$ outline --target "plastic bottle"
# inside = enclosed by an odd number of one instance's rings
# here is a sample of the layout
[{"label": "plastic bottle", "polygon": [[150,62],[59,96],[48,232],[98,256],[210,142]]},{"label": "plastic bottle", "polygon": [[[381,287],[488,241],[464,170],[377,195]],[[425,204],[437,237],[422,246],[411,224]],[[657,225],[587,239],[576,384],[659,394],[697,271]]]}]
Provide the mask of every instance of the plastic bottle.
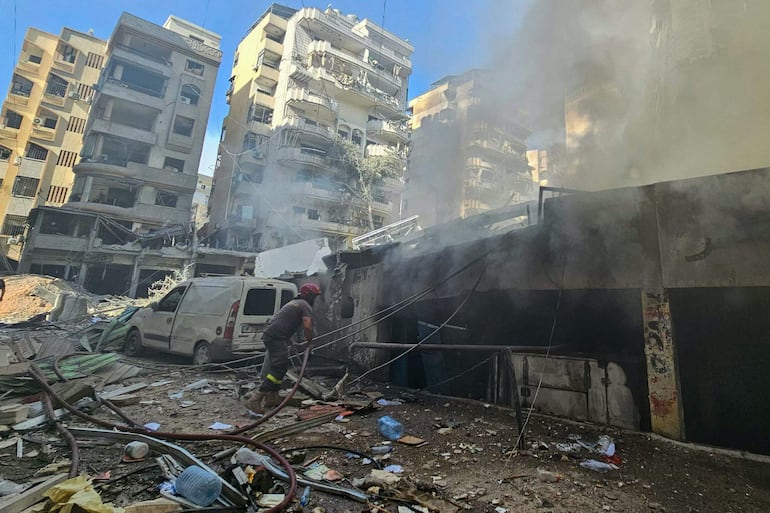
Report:
[{"label": "plastic bottle", "polygon": [[378,430],[384,437],[392,441],[395,441],[399,439],[403,436],[404,429],[402,424],[391,416],[383,416],[378,421]]},{"label": "plastic bottle", "polygon": [[183,471],[176,480],[175,485],[178,494],[200,506],[207,507],[214,503],[221,493],[222,485],[218,476],[197,466],[190,466]]},{"label": "plastic bottle", "polygon": [[304,490],[301,496],[300,501],[300,505],[304,507],[308,505],[310,498],[311,487],[307,486]]},{"label": "plastic bottle", "polygon": [[393,447],[389,445],[379,445],[371,448],[370,450],[372,454],[377,455],[387,454],[393,450]]}]

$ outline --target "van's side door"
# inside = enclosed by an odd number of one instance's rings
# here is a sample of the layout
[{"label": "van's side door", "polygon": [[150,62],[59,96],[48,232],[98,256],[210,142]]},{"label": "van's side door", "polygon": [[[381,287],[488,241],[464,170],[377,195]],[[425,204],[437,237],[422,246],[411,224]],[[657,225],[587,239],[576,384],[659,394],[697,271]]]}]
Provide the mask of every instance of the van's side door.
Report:
[{"label": "van's side door", "polygon": [[170,348],[170,340],[176,314],[176,312],[185,294],[187,286],[181,286],[173,289],[162,299],[159,301],[152,314],[146,318],[141,329],[143,337],[143,344],[148,347],[168,351]]},{"label": "van's side door", "polygon": [[264,286],[262,287],[247,287],[244,291],[233,340],[233,352],[252,351],[263,348],[262,335],[267,324],[277,312],[279,301],[278,290],[274,287]]},{"label": "van's side door", "polygon": [[191,356],[198,341],[205,341],[210,343],[216,338],[222,335],[225,327],[227,316],[233,303],[239,299],[241,288],[240,284],[205,283],[198,282],[192,284],[178,310],[177,317],[171,339],[171,352]]}]

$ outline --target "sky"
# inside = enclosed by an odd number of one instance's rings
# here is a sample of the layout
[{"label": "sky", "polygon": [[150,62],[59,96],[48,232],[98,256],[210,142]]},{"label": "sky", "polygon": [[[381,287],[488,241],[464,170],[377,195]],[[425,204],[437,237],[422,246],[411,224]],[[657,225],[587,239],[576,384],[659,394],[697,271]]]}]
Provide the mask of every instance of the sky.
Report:
[{"label": "sky", "polygon": [[[108,39],[121,13],[125,11],[161,25],[171,13],[222,35],[223,60],[219,70],[199,172],[212,175],[220,129],[228,108],[225,98],[235,47],[253,23],[272,2],[248,0],[81,0],[0,0],[4,16],[0,17],[0,84],[10,84],[11,76],[26,30],[31,26],[58,35],[64,26],[85,32],[92,28],[96,37]],[[431,84],[444,76],[490,65],[491,48],[499,38],[509,38],[517,30],[526,7],[532,0],[478,0],[474,2],[454,0],[343,0],[315,3],[310,0],[285,0],[282,4],[297,8],[305,6],[324,9],[328,6],[369,19],[410,42],[416,48],[412,57],[413,72],[410,78],[409,95],[410,99],[428,90]]]}]

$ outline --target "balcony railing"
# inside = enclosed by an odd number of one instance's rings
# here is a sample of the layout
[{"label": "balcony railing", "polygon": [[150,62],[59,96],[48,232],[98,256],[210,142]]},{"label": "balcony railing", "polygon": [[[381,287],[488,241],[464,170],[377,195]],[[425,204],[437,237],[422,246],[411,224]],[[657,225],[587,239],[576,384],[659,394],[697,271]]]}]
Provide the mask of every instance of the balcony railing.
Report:
[{"label": "balcony railing", "polygon": [[282,126],[283,128],[294,129],[315,134],[323,137],[327,139],[333,139],[335,135],[334,131],[329,127],[321,125],[308,123],[305,119],[298,117],[289,117],[284,120]]},{"label": "balcony railing", "polygon": [[277,160],[289,163],[297,163],[307,165],[311,165],[319,167],[327,167],[327,158],[324,153],[313,151],[305,148],[289,147],[284,147],[278,150]]},{"label": "balcony railing", "polygon": [[113,84],[121,87],[125,87],[132,90],[155,97],[163,97],[165,93],[164,89],[160,90],[148,88],[142,86],[134,83],[129,82],[125,82],[121,80],[113,78],[108,78],[107,83]]},{"label": "balcony railing", "polygon": [[401,141],[406,141],[408,138],[407,129],[405,123],[401,123],[384,120],[372,120],[367,123],[367,131],[374,135],[390,136]]}]

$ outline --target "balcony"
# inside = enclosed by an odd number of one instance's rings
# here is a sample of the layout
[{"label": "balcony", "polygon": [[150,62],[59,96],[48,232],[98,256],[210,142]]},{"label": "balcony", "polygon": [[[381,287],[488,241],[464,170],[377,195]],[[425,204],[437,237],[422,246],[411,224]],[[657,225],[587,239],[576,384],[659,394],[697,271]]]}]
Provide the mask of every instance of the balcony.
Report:
[{"label": "balcony", "polygon": [[383,188],[388,191],[393,192],[403,192],[405,186],[404,182],[400,179],[396,178],[387,177],[383,179]]},{"label": "balcony", "polygon": [[333,184],[318,184],[311,182],[306,182],[302,183],[298,183],[291,186],[291,192],[293,196],[301,198],[311,198],[329,202],[338,205],[341,203],[343,197],[344,191],[339,190],[339,188],[333,188]]},{"label": "balcony", "polygon": [[281,56],[283,52],[283,45],[280,43],[269,38],[265,37],[262,41],[264,46],[264,50],[275,55]]},{"label": "balcony", "polygon": [[0,137],[8,139],[17,139],[19,131],[19,128],[14,128],[7,125],[3,123],[4,124],[0,124]]},{"label": "balcony", "polygon": [[304,119],[299,117],[290,117],[285,119],[280,128],[297,130],[320,137],[325,140],[331,140],[335,138],[336,134],[330,127],[311,123]]},{"label": "balcony", "polygon": [[155,133],[126,125],[104,118],[95,118],[92,125],[91,130],[95,132],[108,133],[120,137],[153,145],[156,145],[157,136]]},{"label": "balcony", "polygon": [[17,64],[17,71],[20,71],[28,75],[38,76],[40,71],[41,67],[40,63],[33,62],[35,61],[25,60],[20,60]]},{"label": "balcony", "polygon": [[323,116],[329,119],[333,119],[337,109],[337,104],[332,102],[327,98],[318,94],[313,93],[305,89],[295,88],[288,88],[286,104],[314,113],[318,112],[319,117]]},{"label": "balcony", "polygon": [[257,149],[247,150],[249,149],[244,149],[242,154],[238,157],[239,163],[250,164],[255,164],[261,166],[266,165],[267,161],[267,154],[268,156],[267,146],[265,145]]},{"label": "balcony", "polygon": [[0,180],[4,180],[6,176],[10,164],[8,160],[0,160]]},{"label": "balcony", "polygon": [[54,141],[56,134],[56,128],[49,128],[42,125],[33,125],[31,135],[31,137],[38,139],[49,141]]},{"label": "balcony", "polygon": [[71,75],[75,73],[75,62],[69,62],[63,59],[61,55],[56,55],[53,61],[52,65],[53,69],[61,71]]},{"label": "balcony", "polygon": [[78,252],[85,251],[88,246],[88,237],[78,237],[62,235],[37,233],[33,236],[35,237],[34,246],[36,250],[45,249]]},{"label": "balcony", "polygon": [[306,230],[314,231],[334,236],[341,235],[345,236],[352,235],[361,235],[369,231],[368,227],[364,227],[352,224],[343,223],[310,219],[305,216],[297,219],[295,224],[300,228]]},{"label": "balcony", "polygon": [[[402,79],[386,69],[381,69],[364,60],[362,56],[350,53],[334,46],[327,41],[312,41],[308,48],[308,54],[316,53],[322,55],[327,54],[332,56],[336,59],[343,61],[354,67],[353,74],[357,74],[358,69],[366,71],[369,75],[369,81],[382,79],[387,81],[390,90],[394,92],[402,86]],[[336,71],[327,69],[332,74]]]},{"label": "balcony", "polygon": [[14,90],[12,89],[10,94],[13,96],[8,96],[7,103],[15,107],[22,106],[28,106],[29,102],[30,91]]},{"label": "balcony", "polygon": [[275,97],[258,91],[254,91],[253,98],[254,103],[266,108],[274,109],[275,103]]},{"label": "balcony", "polygon": [[393,156],[405,161],[406,157],[405,153],[400,151],[396,148],[391,146],[379,144],[371,144],[366,147],[366,157],[382,157]]},{"label": "balcony", "polygon": [[406,128],[403,124],[386,120],[372,120],[367,122],[367,134],[376,137],[395,143],[405,143],[408,139],[408,134]]},{"label": "balcony", "polygon": [[327,168],[327,158],[324,153],[304,148],[292,147],[283,147],[278,150],[277,159],[281,164],[289,166],[291,165],[310,166],[321,168]]},{"label": "balcony", "polygon": [[280,72],[276,69],[272,67],[262,64],[257,70],[257,74],[255,80],[272,85],[277,83],[279,79]]},{"label": "balcony", "polygon": [[133,162],[126,162],[105,156],[105,161],[82,161],[72,169],[76,175],[98,175],[134,179],[143,183],[165,189],[192,193],[197,187],[197,175],[164,170]]},{"label": "balcony", "polygon": [[127,83],[114,79],[107,79],[101,86],[100,90],[102,94],[117,98],[121,98],[131,102],[138,103],[160,111],[164,110],[165,102],[163,98],[163,92],[158,90],[148,89],[132,84]]},{"label": "balcony", "polygon": [[469,142],[469,146],[474,149],[483,151],[487,154],[493,157],[509,159],[520,159],[522,158],[519,152],[508,141],[499,141],[491,139],[475,139]]},{"label": "balcony", "polygon": [[173,70],[170,62],[159,56],[155,56],[124,45],[118,44],[112,50],[111,56],[129,62],[134,62],[157,73],[169,78],[174,74]]},{"label": "balcony", "polygon": [[250,131],[258,135],[270,136],[271,132],[270,124],[268,124],[253,120],[251,120],[248,123],[249,132]]},{"label": "balcony", "polygon": [[22,159],[17,175],[32,178],[40,179],[44,172],[46,164],[46,160],[39,160],[26,157]]},{"label": "balcony", "polygon": [[184,153],[189,153],[192,151],[194,140],[192,136],[186,136],[177,134],[172,131],[168,135],[166,146],[167,148]]}]

